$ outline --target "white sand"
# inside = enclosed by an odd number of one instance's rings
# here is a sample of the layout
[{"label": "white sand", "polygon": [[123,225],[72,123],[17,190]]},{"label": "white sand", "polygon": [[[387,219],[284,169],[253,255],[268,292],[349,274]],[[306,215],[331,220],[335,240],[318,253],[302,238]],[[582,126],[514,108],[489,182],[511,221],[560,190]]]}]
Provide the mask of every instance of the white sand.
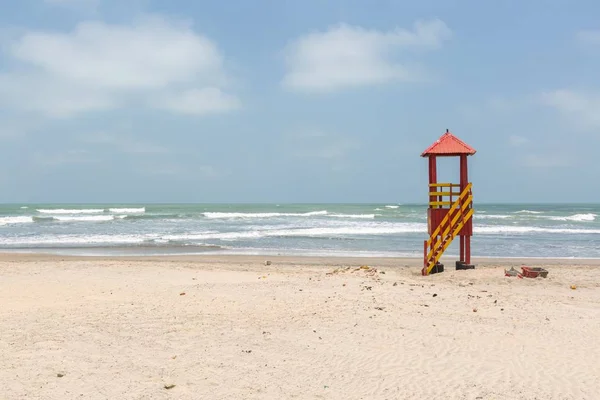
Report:
[{"label": "white sand", "polygon": [[[131,259],[77,258],[5,255],[0,257],[0,399],[456,399],[597,399],[600,392],[600,265],[590,262],[543,261],[551,273],[547,279],[520,279],[503,277],[504,265],[520,266],[520,260],[483,260],[475,271],[452,271],[424,278],[419,275],[419,260],[274,258],[272,266],[263,266],[265,257],[186,257]],[[379,271],[355,269],[365,263]]]}]

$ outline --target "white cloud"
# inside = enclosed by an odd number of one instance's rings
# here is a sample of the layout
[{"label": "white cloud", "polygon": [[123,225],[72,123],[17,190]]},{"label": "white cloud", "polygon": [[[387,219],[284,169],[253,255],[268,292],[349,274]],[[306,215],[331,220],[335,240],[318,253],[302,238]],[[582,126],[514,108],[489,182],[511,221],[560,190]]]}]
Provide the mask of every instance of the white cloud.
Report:
[{"label": "white cloud", "polygon": [[155,99],[151,103],[156,107],[184,114],[199,115],[229,111],[240,107],[240,101],[235,97],[222,92],[219,88],[209,87],[211,88],[195,89],[190,90],[174,95],[169,95]]},{"label": "white cloud", "polygon": [[53,117],[68,117],[86,111],[98,111],[116,108],[122,104],[122,100],[115,94],[103,89],[97,89],[75,84],[65,79],[58,79],[46,75],[18,73],[0,74],[0,103],[5,107],[19,110],[37,112]]},{"label": "white cloud", "polygon": [[398,53],[411,49],[436,48],[451,36],[451,32],[444,22],[436,19],[431,21],[419,21],[414,24],[413,30],[397,29],[387,32],[365,29],[360,27],[343,24],[331,28],[327,31],[308,34],[299,38],[288,45],[285,49],[287,72],[282,82],[284,86],[293,90],[321,92],[338,90],[347,87],[381,84],[394,81],[413,81],[423,79],[424,73],[419,69],[396,61]]},{"label": "white cloud", "polygon": [[[8,56],[12,58],[14,67],[11,71],[0,74],[0,102],[8,107],[38,112],[55,117],[66,117],[87,111],[97,111],[133,105],[147,105],[149,99],[168,95],[189,98],[189,93],[213,93],[216,89],[221,95],[218,106],[214,105],[210,98],[195,102],[194,114],[229,110],[222,102],[225,97],[232,102],[237,100],[234,96],[223,93],[221,88],[227,84],[221,52],[211,40],[194,32],[189,25],[157,16],[152,16],[136,20],[132,25],[111,25],[101,22],[82,22],[70,33],[40,32],[27,32],[8,46]],[[158,103],[153,105],[174,112],[183,111],[189,113],[187,108]],[[182,92],[176,96],[171,93]]]},{"label": "white cloud", "polygon": [[600,113],[597,111],[600,110],[600,95],[592,93],[587,93],[564,89],[543,93],[541,96],[542,103],[553,108],[559,112],[573,123],[578,125],[583,128],[591,129],[600,127]]},{"label": "white cloud", "polygon": [[146,19],[132,26],[112,26],[99,22],[86,22],[79,24],[71,34],[43,33],[28,33],[12,46],[12,54],[17,60],[38,68],[59,79],[68,79],[87,86],[112,88],[125,90],[130,89],[163,87],[171,83],[187,82],[193,79],[197,73],[206,74],[210,80],[219,75],[221,66],[221,57],[216,47],[210,40],[195,34],[185,26],[179,26],[156,17]]}]

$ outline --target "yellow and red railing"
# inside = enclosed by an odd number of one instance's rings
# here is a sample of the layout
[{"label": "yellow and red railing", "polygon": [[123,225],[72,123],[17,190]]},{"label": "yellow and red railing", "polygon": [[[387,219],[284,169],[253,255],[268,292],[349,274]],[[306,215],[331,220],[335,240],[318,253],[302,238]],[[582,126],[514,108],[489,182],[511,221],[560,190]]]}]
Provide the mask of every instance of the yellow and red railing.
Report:
[{"label": "yellow and red railing", "polygon": [[[439,260],[444,252],[453,240],[460,232],[464,226],[470,219],[474,212],[472,205],[472,185],[470,182],[461,193],[453,192],[451,189],[460,185],[443,183],[441,184],[431,184],[430,187],[434,187],[436,191],[430,192],[430,207],[439,207],[450,206],[449,210],[440,223],[430,236],[428,240],[424,241],[424,265],[422,271],[422,275],[428,275]],[[451,191],[447,192],[439,191],[438,187],[449,187]],[[458,194],[458,198],[452,203],[452,197]],[[450,201],[443,201],[444,196],[450,197]]]},{"label": "yellow and red railing", "polygon": [[[430,207],[439,208],[450,206],[453,204],[453,196],[460,196],[460,191],[453,191],[454,188],[460,188],[460,184],[444,183],[433,183],[429,185],[430,189],[429,196],[430,199],[429,204]],[[444,201],[444,197],[449,197],[449,201]],[[442,191],[447,187],[448,191]]]}]

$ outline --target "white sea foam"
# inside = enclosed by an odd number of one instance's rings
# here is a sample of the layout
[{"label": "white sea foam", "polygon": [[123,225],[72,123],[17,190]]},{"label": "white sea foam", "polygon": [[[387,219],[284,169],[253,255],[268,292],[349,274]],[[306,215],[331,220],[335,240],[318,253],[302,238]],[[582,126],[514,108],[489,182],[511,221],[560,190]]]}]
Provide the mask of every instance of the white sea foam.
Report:
[{"label": "white sea foam", "polygon": [[392,209],[396,209],[400,207],[397,205],[386,205],[385,208]]},{"label": "white sea foam", "polygon": [[124,245],[141,244],[148,240],[148,236],[140,235],[85,235],[81,236],[77,235],[48,235],[46,236],[24,237],[6,237],[0,238],[0,244],[4,245],[21,246],[30,246],[41,245],[50,246],[54,245],[58,246],[73,245]]},{"label": "white sea foam", "polygon": [[329,214],[329,216],[339,218],[362,219],[374,219],[376,215],[374,214]]},{"label": "white sea foam", "polygon": [[521,210],[514,213],[519,214],[540,214],[543,212],[539,211],[523,210]]},{"label": "white sea foam", "polygon": [[400,224],[392,224],[377,226],[361,226],[359,225],[335,227],[301,228],[296,228],[255,230],[228,232],[209,232],[178,235],[168,235],[164,237],[165,239],[182,241],[189,240],[205,240],[216,239],[229,241],[243,239],[255,239],[269,237],[320,237],[329,236],[333,237],[338,236],[371,236],[408,233],[424,233],[427,225],[419,223],[402,223]]},{"label": "white sea foam", "polygon": [[374,214],[354,214],[332,213],[324,210],[322,211],[316,211],[304,213],[237,213],[215,212],[206,212],[202,214],[207,218],[212,219],[253,219],[251,218],[260,219],[274,218],[289,217],[304,217],[325,216],[334,218],[363,219],[373,219],[377,216]]},{"label": "white sea foam", "polygon": [[38,209],[36,210],[40,213],[47,214],[94,214],[103,213],[105,209]]},{"label": "white sea foam", "polygon": [[313,216],[326,215],[330,214],[327,212],[329,211],[323,210],[319,211],[316,211],[299,214],[302,216]]},{"label": "white sea foam", "polygon": [[140,207],[142,208],[109,208],[109,212],[114,213],[126,213],[130,214],[141,213],[145,213],[145,207]]},{"label": "white sea foam", "polygon": [[[418,233],[426,235],[426,224],[418,223],[399,223],[376,226],[362,226],[358,225],[333,227],[298,228],[255,230],[228,232],[212,232],[194,233],[179,235],[166,235],[165,239],[178,241],[195,240],[215,240],[233,241],[247,239],[257,239],[269,237],[336,237],[359,236],[374,236]],[[600,230],[566,229],[509,226],[484,226],[475,228],[475,232],[482,234],[516,234],[539,233],[559,233],[582,234],[600,234]]]},{"label": "white sea foam", "polygon": [[20,209],[27,209],[30,207],[26,206],[21,206]]},{"label": "white sea foam", "polygon": [[600,230],[588,229],[555,228],[546,228],[527,226],[474,226],[474,232],[482,234],[517,234],[538,233],[561,234],[600,234]]},{"label": "white sea foam", "polygon": [[30,223],[33,222],[33,218],[29,216],[16,216],[12,217],[0,217],[0,226],[16,224]]},{"label": "white sea foam", "polygon": [[577,214],[570,216],[553,217],[549,217],[549,219],[556,221],[572,221],[579,222],[590,221],[594,221],[597,215],[592,213],[588,213],[586,214]]},{"label": "white sea foam", "polygon": [[510,215],[503,215],[485,214],[481,215],[478,213],[476,213],[475,216],[476,219],[507,219],[513,217]]},{"label": "white sea foam", "polygon": [[[127,234],[62,234],[58,233],[29,236],[19,236],[5,235],[0,237],[0,246],[76,246],[80,247],[93,246],[143,245],[162,244],[173,242],[181,242],[187,244],[195,244],[215,241],[230,242],[248,241],[257,243],[264,238],[318,238],[389,237],[395,235],[410,237],[417,235],[423,239],[427,237],[425,223],[359,221],[321,219],[316,227],[309,219],[299,227],[295,223],[284,226],[274,224],[268,226],[257,224],[244,230],[226,231],[209,230],[186,233],[146,233],[138,232]],[[600,230],[505,225],[497,226],[474,225],[475,234],[483,236],[492,235],[520,236],[546,234],[600,235]],[[49,219],[62,218],[62,221],[106,221],[110,219],[124,217],[119,215],[83,215],[79,216],[26,217],[24,216],[0,217],[0,224],[32,222],[36,218]]]},{"label": "white sea foam", "polygon": [[85,216],[54,216],[53,219],[57,221],[68,222],[91,222],[106,221],[113,220],[115,216],[109,215],[89,215]]},{"label": "white sea foam", "polygon": [[202,214],[207,218],[212,219],[239,219],[262,218],[266,218],[289,217],[302,217],[319,216],[328,215],[328,211],[325,210],[321,211],[316,211],[304,213],[279,213],[275,212],[269,213],[239,213],[235,212],[231,213],[223,212],[206,212]]}]

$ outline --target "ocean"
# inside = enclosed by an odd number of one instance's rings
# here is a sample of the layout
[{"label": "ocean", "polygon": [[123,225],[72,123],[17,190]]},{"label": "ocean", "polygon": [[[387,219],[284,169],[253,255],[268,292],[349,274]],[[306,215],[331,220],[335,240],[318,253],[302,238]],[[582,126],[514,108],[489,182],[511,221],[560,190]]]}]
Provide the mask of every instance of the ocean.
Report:
[{"label": "ocean", "polygon": [[[80,255],[151,255],[216,253],[221,254],[372,256],[386,257],[422,257],[423,242],[426,238],[426,205],[395,204],[115,204],[71,205],[67,204],[0,205],[0,251],[39,252]],[[538,204],[475,204],[474,233],[472,240],[472,256],[567,258],[600,258],[600,205]],[[457,239],[445,253],[451,255],[458,254]]]}]

